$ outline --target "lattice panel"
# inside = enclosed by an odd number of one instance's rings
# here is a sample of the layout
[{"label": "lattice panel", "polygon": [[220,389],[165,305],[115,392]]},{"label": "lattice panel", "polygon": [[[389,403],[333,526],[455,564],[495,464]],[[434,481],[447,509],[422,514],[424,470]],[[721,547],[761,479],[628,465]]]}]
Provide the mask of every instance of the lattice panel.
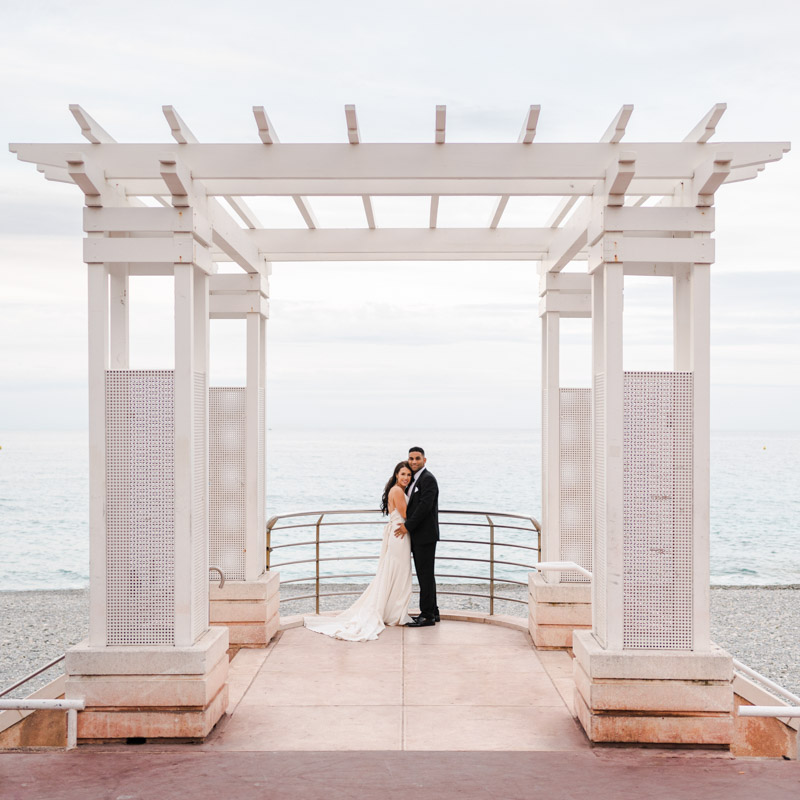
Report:
[{"label": "lattice panel", "polygon": [[246,516],[246,391],[244,387],[212,387],[209,391],[209,564],[221,568],[227,580],[245,580]]},{"label": "lattice panel", "polygon": [[594,529],[594,564],[592,586],[593,618],[593,631],[595,636],[603,646],[607,645],[606,585],[607,561],[606,502],[606,474],[605,455],[607,451],[606,444],[606,429],[605,408],[606,398],[604,373],[595,374],[594,387],[594,471],[593,501],[595,522]]},{"label": "lattice panel", "polygon": [[208,398],[205,373],[194,372],[194,398],[193,443],[194,451],[193,500],[191,534],[192,568],[191,572],[192,590],[192,638],[196,641],[208,628],[208,525],[207,502],[208,487],[207,470],[207,406]]},{"label": "lattice panel", "polygon": [[114,371],[106,371],[106,545],[107,645],[174,645],[174,375],[172,371]]},{"label": "lattice panel", "polygon": [[692,649],[693,515],[693,376],[687,372],[626,372],[624,378],[624,457],[623,644],[624,648]]},{"label": "lattice panel", "polygon": [[[560,445],[559,471],[560,495],[560,559],[577,563],[592,572],[592,507],[591,388],[561,388],[559,417]],[[575,571],[561,573],[561,582],[588,582],[588,578]]]}]

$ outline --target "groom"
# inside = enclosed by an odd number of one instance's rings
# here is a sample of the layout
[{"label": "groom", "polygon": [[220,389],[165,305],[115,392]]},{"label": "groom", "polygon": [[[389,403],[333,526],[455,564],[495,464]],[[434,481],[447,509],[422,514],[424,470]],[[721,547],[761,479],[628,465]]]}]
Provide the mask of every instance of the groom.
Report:
[{"label": "groom", "polygon": [[405,525],[401,524],[396,533],[403,534],[410,534],[413,557],[420,589],[420,615],[406,625],[410,627],[434,626],[440,619],[436,596],[436,584],[434,571],[436,544],[439,539],[438,508],[438,484],[433,474],[427,470],[424,450],[420,447],[411,447],[407,458],[413,474],[412,480],[407,490],[408,499]]}]

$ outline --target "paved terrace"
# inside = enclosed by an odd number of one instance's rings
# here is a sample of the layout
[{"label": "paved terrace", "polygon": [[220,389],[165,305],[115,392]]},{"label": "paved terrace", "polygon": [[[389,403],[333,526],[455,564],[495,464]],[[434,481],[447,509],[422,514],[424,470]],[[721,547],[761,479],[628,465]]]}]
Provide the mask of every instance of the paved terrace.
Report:
[{"label": "paved terrace", "polygon": [[0,754],[0,795],[4,799],[112,798],[130,800],[192,797],[285,798],[417,797],[466,798],[641,798],[645,789],[652,798],[800,798],[800,762],[736,759],[723,751],[592,747],[572,714],[571,658],[562,651],[537,651],[523,629],[447,620],[434,628],[386,630],[376,642],[346,643],[296,628],[286,630],[266,649],[240,651],[231,663],[229,712],[202,745],[85,745],[72,752]]}]

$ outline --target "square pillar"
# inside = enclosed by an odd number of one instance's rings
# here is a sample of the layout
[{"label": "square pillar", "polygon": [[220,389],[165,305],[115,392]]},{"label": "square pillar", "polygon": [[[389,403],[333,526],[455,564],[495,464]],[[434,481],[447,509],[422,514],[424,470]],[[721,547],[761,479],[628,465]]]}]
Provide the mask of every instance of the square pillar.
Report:
[{"label": "square pillar", "polygon": [[[207,401],[209,232],[195,208],[97,207],[85,209],[85,255],[89,276],[90,503],[90,638],[67,652],[65,697],[85,699],[87,708],[78,717],[79,740],[204,738],[227,707],[228,632],[226,628],[208,629]],[[175,275],[175,368],[171,370],[129,370],[128,274]]]},{"label": "square pillar", "polygon": [[265,409],[266,374],[266,323],[268,316],[268,282],[265,276],[254,274],[212,276],[210,318],[244,319],[246,327],[246,387],[211,387],[209,429],[211,442],[210,459],[210,541],[212,564],[222,570],[226,579],[223,587],[211,584],[210,611],[212,622],[227,625],[231,648],[266,646],[279,627],[279,573],[266,571],[266,521],[265,516],[266,432]]},{"label": "square pillar", "polygon": [[[591,540],[590,495],[591,465],[588,439],[590,423],[590,389],[573,389],[560,387],[560,321],[562,317],[588,317],[590,313],[589,298],[589,279],[587,275],[544,273],[540,279],[540,315],[542,322],[542,531],[542,561],[573,561],[591,571]],[[573,630],[591,626],[591,606],[590,587],[585,578],[575,571],[551,572],[529,574],[529,630],[536,647],[554,649],[571,647]]]},{"label": "square pillar", "polygon": [[[597,240],[591,244],[589,266],[592,277],[594,399],[594,523],[593,630],[576,632],[573,638],[577,714],[592,741],[730,745],[733,733],[732,661],[730,655],[709,641],[708,508],[709,366],[709,271],[713,256],[713,215],[708,208],[606,206],[601,212]],[[622,372],[623,282],[625,273],[673,279],[674,371]]]}]

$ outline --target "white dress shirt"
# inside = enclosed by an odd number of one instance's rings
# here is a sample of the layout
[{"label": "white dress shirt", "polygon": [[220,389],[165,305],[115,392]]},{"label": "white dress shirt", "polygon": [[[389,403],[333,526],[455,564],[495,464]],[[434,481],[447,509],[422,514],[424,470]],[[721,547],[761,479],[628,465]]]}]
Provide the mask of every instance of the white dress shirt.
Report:
[{"label": "white dress shirt", "polygon": [[412,482],[409,485],[407,492],[407,498],[410,500],[415,485],[419,477],[426,468],[426,466],[424,466],[414,474]]}]

